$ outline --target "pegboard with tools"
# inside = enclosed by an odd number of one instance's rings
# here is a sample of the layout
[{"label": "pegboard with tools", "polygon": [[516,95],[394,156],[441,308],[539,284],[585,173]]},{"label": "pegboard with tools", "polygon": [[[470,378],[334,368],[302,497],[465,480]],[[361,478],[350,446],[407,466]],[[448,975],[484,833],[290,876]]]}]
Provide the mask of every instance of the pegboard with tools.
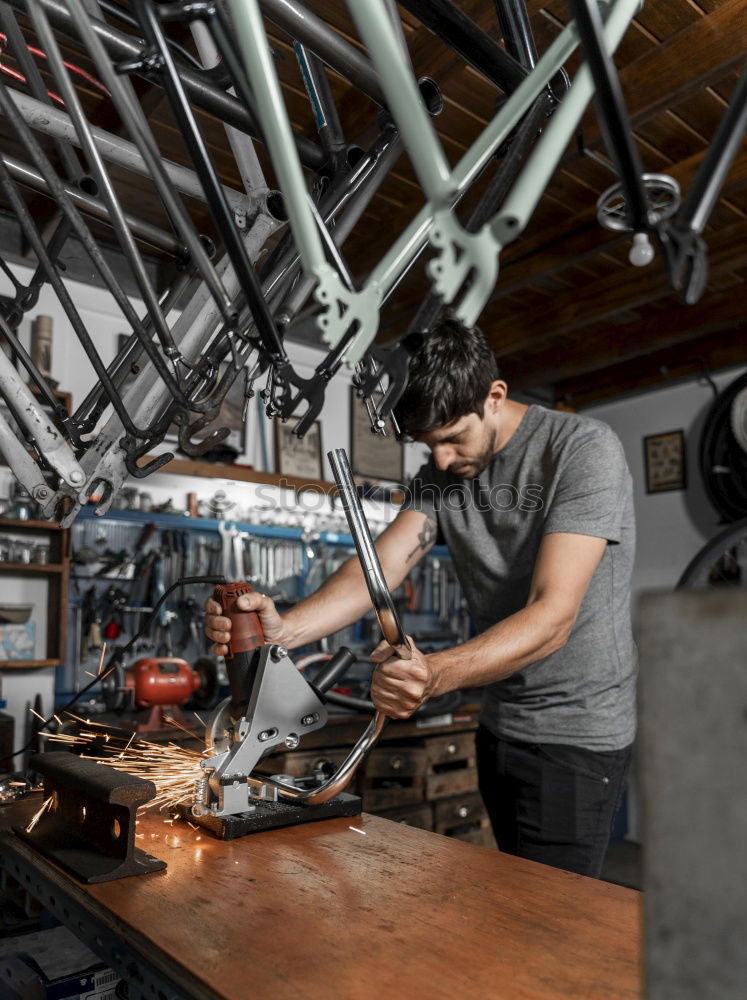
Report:
[{"label": "pegboard with tools", "polygon": [[[334,531],[311,531],[305,528],[119,509],[100,519],[84,512],[72,529],[70,615],[67,666],[59,670],[58,697],[68,696],[82,689],[96,669],[102,641],[121,646],[139,631],[159,597],[180,577],[222,574],[228,579],[242,579],[273,598],[280,607],[294,603],[315,590],[354,553],[351,536]],[[460,587],[446,551],[438,546],[419,565],[394,595],[411,633],[432,647],[463,641],[471,632]],[[136,657],[178,657],[192,664],[212,655],[203,630],[203,606],[212,586],[196,585],[174,593],[160,610],[148,633],[141,637],[131,653]],[[365,656],[372,647],[373,626],[369,616],[323,642],[325,651],[347,644]],[[353,668],[351,680],[364,685],[371,666],[366,663]],[[218,662],[218,676],[222,681],[222,664]]]}]

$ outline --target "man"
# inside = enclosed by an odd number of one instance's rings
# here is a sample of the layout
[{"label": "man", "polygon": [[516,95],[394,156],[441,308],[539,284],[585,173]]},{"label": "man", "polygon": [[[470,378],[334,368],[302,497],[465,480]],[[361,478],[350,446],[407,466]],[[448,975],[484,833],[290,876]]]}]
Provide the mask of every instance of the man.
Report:
[{"label": "man", "polygon": [[[623,789],[634,735],[636,658],[630,623],[629,588],[634,546],[634,525],[630,477],[620,443],[609,427],[592,419],[511,401],[484,335],[447,319],[431,332],[411,363],[409,385],[396,413],[404,433],[427,445],[432,454],[417,476],[407,504],[375,543],[389,587],[396,588],[442,533],[464,590],[477,634],[463,645],[426,655],[414,648],[411,660],[398,659],[384,642],[373,653],[372,699],[391,718],[406,718],[429,697],[460,688],[485,687],[477,741],[479,783],[500,850],[597,878]],[[267,597],[255,593],[243,599],[244,607],[259,612],[267,640],[292,648],[308,644],[357,620],[371,605],[357,560],[350,560],[314,594],[281,616]],[[206,628],[219,656],[226,652],[228,622],[209,601]]]}]

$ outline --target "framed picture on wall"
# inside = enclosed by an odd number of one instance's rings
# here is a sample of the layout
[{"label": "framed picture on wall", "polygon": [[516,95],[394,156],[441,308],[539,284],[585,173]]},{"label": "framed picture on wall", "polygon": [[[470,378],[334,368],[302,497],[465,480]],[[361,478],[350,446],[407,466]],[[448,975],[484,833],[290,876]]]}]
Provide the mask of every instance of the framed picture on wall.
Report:
[{"label": "framed picture on wall", "polygon": [[[404,448],[388,426],[386,437],[372,433],[371,424],[365,404],[357,395],[356,390],[351,388],[351,425],[350,446],[352,471],[360,478],[402,482],[404,475]],[[382,393],[374,396],[374,401],[382,399]]]},{"label": "framed picture on wall", "polygon": [[322,456],[321,425],[318,420],[313,423],[302,439],[292,433],[293,422],[285,424],[279,421],[273,421],[275,428],[275,472],[280,475],[315,480],[322,480]]},{"label": "framed picture on wall", "polygon": [[651,435],[644,437],[644,452],[646,493],[655,493],[686,489],[686,481],[685,437],[682,429]]}]

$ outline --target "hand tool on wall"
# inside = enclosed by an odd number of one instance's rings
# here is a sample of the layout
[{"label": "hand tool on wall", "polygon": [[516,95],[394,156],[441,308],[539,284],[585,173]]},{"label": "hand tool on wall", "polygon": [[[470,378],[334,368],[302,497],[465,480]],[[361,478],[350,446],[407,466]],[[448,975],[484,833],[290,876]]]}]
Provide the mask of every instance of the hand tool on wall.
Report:
[{"label": "hand tool on wall", "polygon": [[127,604],[128,594],[122,588],[111,585],[103,595],[107,606],[107,620],[103,630],[103,636],[107,641],[118,639],[123,629],[123,608]]}]

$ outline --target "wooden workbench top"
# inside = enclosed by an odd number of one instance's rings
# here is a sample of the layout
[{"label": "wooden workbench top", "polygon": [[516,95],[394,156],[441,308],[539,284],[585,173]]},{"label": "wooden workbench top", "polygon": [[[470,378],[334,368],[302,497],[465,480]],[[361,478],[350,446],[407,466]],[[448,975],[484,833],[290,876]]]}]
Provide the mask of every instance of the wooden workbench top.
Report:
[{"label": "wooden workbench top", "polygon": [[[228,1000],[400,1000],[471,998],[486,1000],[630,1000],[641,997],[639,893],[370,816],[323,821],[222,842],[179,821],[170,826],[161,817],[144,815],[138,825],[138,845],[169,863],[166,871],[85,887],[61,872],[12,834],[12,851],[29,858],[142,954],[195,997]],[[3,826],[30,816],[39,803],[36,798],[4,809]]]}]

